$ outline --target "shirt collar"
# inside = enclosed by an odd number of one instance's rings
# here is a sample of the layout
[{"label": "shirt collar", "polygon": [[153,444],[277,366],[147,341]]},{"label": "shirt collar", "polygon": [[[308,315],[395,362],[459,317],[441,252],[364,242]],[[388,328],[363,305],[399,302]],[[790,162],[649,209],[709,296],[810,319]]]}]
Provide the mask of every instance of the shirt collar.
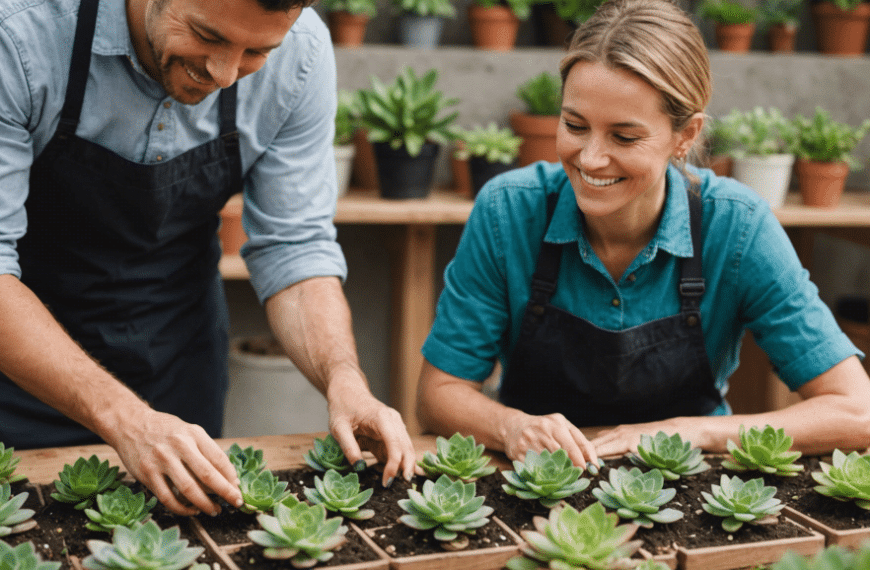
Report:
[{"label": "shirt collar", "polygon": [[137,61],[130,34],[126,11],[126,2],[118,0],[101,0],[94,35],[93,52],[100,55],[109,56],[120,55],[129,57]]}]

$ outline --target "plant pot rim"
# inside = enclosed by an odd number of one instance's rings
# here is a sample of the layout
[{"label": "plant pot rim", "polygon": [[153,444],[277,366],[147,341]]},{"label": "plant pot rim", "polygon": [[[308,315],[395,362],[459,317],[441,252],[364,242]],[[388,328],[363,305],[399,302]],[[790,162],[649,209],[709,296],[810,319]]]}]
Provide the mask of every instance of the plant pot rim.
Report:
[{"label": "plant pot rim", "polygon": [[870,3],[866,2],[862,2],[850,10],[845,10],[837,6],[831,1],[825,0],[811,3],[811,9],[814,14],[833,15],[857,15],[861,17],[870,16]]},{"label": "plant pot rim", "polygon": [[865,541],[870,538],[870,527],[864,527],[848,529],[835,529],[805,513],[790,506],[785,506],[783,512],[786,516],[808,528],[817,531],[825,536],[826,545],[831,545],[836,544],[849,547],[858,547]]},{"label": "plant pot rim", "polygon": [[733,160],[742,161],[753,163],[772,164],[780,166],[791,165],[795,160],[795,155],[790,153],[778,153],[774,154],[759,155],[755,154],[747,154]]}]

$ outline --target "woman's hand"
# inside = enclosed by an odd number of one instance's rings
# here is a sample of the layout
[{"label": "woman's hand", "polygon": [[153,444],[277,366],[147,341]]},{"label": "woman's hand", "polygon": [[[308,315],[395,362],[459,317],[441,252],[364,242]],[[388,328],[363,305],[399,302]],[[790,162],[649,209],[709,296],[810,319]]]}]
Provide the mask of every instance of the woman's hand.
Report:
[{"label": "woman's hand", "polygon": [[531,415],[517,411],[503,427],[504,453],[512,460],[523,461],[528,450],[539,452],[544,449],[553,452],[561,448],[565,450],[574,465],[585,468],[588,462],[598,463],[598,453],[593,445],[580,430],[559,413],[540,416]]},{"label": "woman's hand", "polygon": [[680,421],[684,418],[673,418],[661,421],[638,424],[624,424],[611,429],[602,431],[591,441],[599,456],[606,457],[619,456],[631,452],[636,452],[642,434],[653,436],[662,430],[669,436],[679,432],[683,441],[691,441],[694,447],[700,447],[704,448],[706,440],[704,438],[707,431],[704,417],[696,417],[687,422]]}]

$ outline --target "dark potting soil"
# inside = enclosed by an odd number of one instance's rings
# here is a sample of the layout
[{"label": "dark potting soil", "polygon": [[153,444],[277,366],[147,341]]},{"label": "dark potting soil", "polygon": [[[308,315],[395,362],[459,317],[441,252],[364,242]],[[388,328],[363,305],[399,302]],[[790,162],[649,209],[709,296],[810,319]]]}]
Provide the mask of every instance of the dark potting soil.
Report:
[{"label": "dark potting soil", "polygon": [[[317,567],[330,567],[378,560],[380,556],[350,527],[345,535],[348,541],[333,551],[333,557],[326,562],[318,562]],[[233,560],[242,570],[250,568],[269,570],[287,569],[291,566],[287,560],[272,560],[263,556],[263,547],[255,544],[243,547],[230,555]]]}]

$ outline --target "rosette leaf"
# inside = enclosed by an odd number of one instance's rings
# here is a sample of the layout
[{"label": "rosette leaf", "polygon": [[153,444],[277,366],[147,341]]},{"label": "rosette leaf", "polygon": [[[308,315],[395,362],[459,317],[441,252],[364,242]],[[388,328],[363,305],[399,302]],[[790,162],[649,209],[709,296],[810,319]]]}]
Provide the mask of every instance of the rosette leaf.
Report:
[{"label": "rosette leaf", "polygon": [[716,516],[723,517],[722,528],[728,532],[736,532],[744,523],[755,524],[768,524],[776,522],[776,516],[784,506],[779,499],[774,498],[776,487],[764,486],[763,478],[752,479],[745,483],[737,476],[730,478],[723,474],[719,485],[712,485],[712,494],[702,491],[701,493],[705,501],[701,506],[705,511]]},{"label": "rosette leaf", "polygon": [[150,517],[150,510],[157,504],[157,498],[153,497],[146,502],[145,494],[141,492],[134,494],[129,487],[123,485],[112,491],[97,495],[96,500],[97,510],[87,508],[83,510],[90,521],[85,525],[88,529],[98,532],[112,533],[116,527],[121,526],[132,528],[138,523],[145,523]]},{"label": "rosette leaf", "polygon": [[525,499],[537,499],[543,507],[552,508],[562,499],[586,489],[590,483],[589,479],[581,478],[582,469],[574,466],[564,450],[560,449],[552,453],[546,450],[537,453],[532,450],[527,451],[524,462],[513,461],[515,471],[501,471],[508,483],[501,486],[506,493]]},{"label": "rosette leaf", "polygon": [[314,469],[325,472],[330,469],[340,472],[345,472],[350,470],[351,466],[337,441],[330,433],[324,439],[315,438],[313,449],[309,450],[304,457],[305,462]]},{"label": "rosette leaf", "polygon": [[32,541],[25,542],[13,547],[1,540],[0,541],[0,566],[5,570],[58,570],[63,563],[59,562],[47,561],[43,562],[40,557],[35,551],[34,546]]},{"label": "rosette leaf", "polygon": [[240,479],[240,489],[244,504],[239,509],[246,513],[262,513],[272,511],[275,505],[284,501],[292,493],[286,490],[289,482],[278,480],[277,476],[267,469],[258,473],[251,471],[244,473]]},{"label": "rosette leaf", "polygon": [[643,433],[640,437],[640,443],[637,449],[637,454],[629,454],[629,460],[636,465],[660,470],[665,480],[673,481],[682,477],[697,474],[709,469],[710,465],[703,460],[701,448],[692,448],[691,442],[682,440],[681,436],[677,433],[669,437],[664,431],[660,431],[653,437]]},{"label": "rosette leaf", "polygon": [[282,503],[277,504],[274,509],[274,516],[263,514],[258,515],[257,519],[262,529],[249,531],[248,536],[255,543],[264,547],[263,556],[273,559],[290,559],[291,564],[297,568],[309,568],[320,562],[325,562],[333,557],[333,550],[345,542],[348,527],[341,525],[342,520],[339,516],[327,520],[325,507],[319,504],[310,506],[305,503],[289,499]]},{"label": "rosette leaf", "polygon": [[117,466],[110,468],[108,460],[101,462],[95,454],[88,459],[78,458],[72,466],[65,464],[59,475],[59,479],[54,481],[56,492],[51,494],[51,497],[58,501],[66,503],[75,503],[75,508],[81,510],[90,507],[97,495],[116,488],[121,484],[119,470]]},{"label": "rosette leaf", "polygon": [[473,436],[464,437],[456,432],[449,440],[439,435],[436,439],[436,454],[426,451],[422,460],[417,463],[429,477],[436,477],[442,474],[446,474],[452,479],[460,479],[466,482],[472,481],[495,472],[496,466],[489,466],[490,458],[484,455],[484,444],[477,445]]},{"label": "rosette leaf", "polygon": [[4,444],[0,441],[0,483],[8,482],[13,483],[26,479],[26,476],[22,474],[15,474],[16,467],[21,459],[14,456],[14,447],[6,448]]},{"label": "rosette leaf", "polygon": [[180,539],[179,527],[175,526],[162,531],[154,521],[148,521],[131,529],[120,525],[114,530],[111,543],[98,540],[87,540],[87,545],[91,553],[82,562],[83,567],[89,570],[180,570],[193,566],[194,570],[210,570],[207,564],[193,564],[204,551],[203,547],[188,547],[188,539]]},{"label": "rosette leaf", "polygon": [[408,491],[409,498],[398,500],[399,506],[408,513],[400,517],[400,522],[412,528],[419,530],[434,529],[434,537],[443,543],[444,548],[458,550],[466,547],[468,543],[467,537],[458,535],[460,532],[471,535],[475,534],[476,530],[489,522],[488,516],[493,512],[493,508],[483,505],[485,497],[476,495],[476,483],[465,483],[461,481],[452,481],[447,475],[441,475],[437,481],[426,480],[423,484],[422,493],[414,489]]},{"label": "rosette leaf", "polygon": [[37,523],[31,518],[36,511],[21,508],[29,496],[28,492],[20,493],[14,496],[11,495],[11,486],[7,481],[0,485],[0,537],[22,532],[29,530],[35,527]]},{"label": "rosette leaf", "polygon": [[826,496],[842,501],[854,501],[860,508],[870,510],[870,455],[859,455],[856,451],[847,455],[838,449],[835,449],[832,455],[832,464],[820,462],[821,472],[812,472],[812,477],[819,485],[813,487],[816,491]]},{"label": "rosette leaf", "polygon": [[748,471],[759,471],[763,473],[786,477],[792,477],[802,470],[802,466],[793,463],[802,455],[798,451],[790,452],[793,439],[785,434],[783,428],[775,429],[767,424],[762,430],[754,426],[747,431],[742,424],[739,430],[741,445],[737,446],[732,440],[728,439],[726,444],[727,448],[733,459],[723,461],[722,466],[733,471],[741,472]]},{"label": "rosette leaf", "polygon": [[778,562],[773,565],[770,570],[865,570],[870,567],[870,543],[865,543],[856,551],[850,550],[842,546],[836,545],[828,546],[811,557],[804,557],[791,550],[787,551]]},{"label": "rosette leaf", "polygon": [[266,467],[266,463],[263,457],[263,449],[256,449],[252,446],[242,449],[237,443],[233,443],[226,453],[234,466],[239,477],[241,477],[244,473],[249,472],[259,473]]},{"label": "rosette leaf", "polygon": [[375,510],[359,508],[371,498],[374,489],[368,489],[361,492],[357,473],[350,473],[344,476],[333,470],[328,470],[322,480],[315,475],[314,482],[315,488],[304,488],[305,497],[313,504],[323,504],[326,509],[355,520],[365,520],[374,516]]},{"label": "rosette leaf", "polygon": [[644,473],[637,467],[628,470],[624,467],[610,470],[609,481],[599,481],[599,488],[592,489],[592,494],[606,507],[616,510],[619,517],[632,520],[635,524],[651,529],[654,523],[670,523],[682,518],[683,512],[670,508],[660,510],[660,507],[674,498],[676,490],[672,488],[663,489],[664,478],[660,470],[654,469]]}]

